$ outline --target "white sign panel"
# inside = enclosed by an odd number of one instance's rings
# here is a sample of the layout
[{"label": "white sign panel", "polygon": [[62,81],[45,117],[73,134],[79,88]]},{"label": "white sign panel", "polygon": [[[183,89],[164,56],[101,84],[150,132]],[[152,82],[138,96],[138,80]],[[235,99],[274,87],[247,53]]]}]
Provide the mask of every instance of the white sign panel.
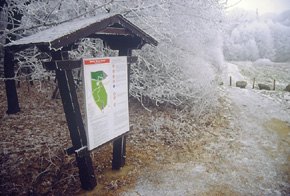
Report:
[{"label": "white sign panel", "polygon": [[83,80],[85,101],[86,121],[88,149],[91,150],[123,134],[129,131],[129,122],[128,99],[128,86],[127,57],[110,57],[106,58],[101,58],[83,59]]}]

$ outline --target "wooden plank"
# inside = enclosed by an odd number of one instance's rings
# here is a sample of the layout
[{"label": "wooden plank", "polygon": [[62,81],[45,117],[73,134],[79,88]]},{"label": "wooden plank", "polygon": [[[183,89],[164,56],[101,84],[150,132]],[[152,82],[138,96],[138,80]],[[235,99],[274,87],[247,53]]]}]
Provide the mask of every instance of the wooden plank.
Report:
[{"label": "wooden plank", "polygon": [[65,114],[72,141],[72,143],[75,149],[81,148],[83,145],[82,146],[82,142],[80,139],[80,133],[78,125],[76,121],[75,111],[74,110],[74,106],[71,95],[71,90],[67,80],[67,75],[64,71],[56,70],[56,77],[58,81],[58,84],[61,96]]},{"label": "wooden plank", "polygon": [[118,50],[123,47],[125,46],[132,49],[139,49],[143,47],[146,43],[143,39],[137,36],[130,36],[118,35],[100,34],[95,34],[93,35],[95,38],[99,38],[103,40],[107,46],[108,46],[113,50]]},{"label": "wooden plank", "polygon": [[43,66],[48,70],[56,70],[56,66],[55,61],[50,61],[52,62],[42,62]]},{"label": "wooden plank", "polygon": [[73,146],[77,149],[87,145],[87,141],[86,134],[82,118],[79,104],[76,92],[74,79],[73,77],[72,70],[66,70],[66,76],[68,81],[70,93],[74,111],[74,117],[78,128],[78,132],[82,145],[83,146]]},{"label": "wooden plank", "polygon": [[[45,67],[49,70],[54,70],[58,69],[63,70],[69,70],[82,67],[81,66],[81,60],[55,60],[57,61],[45,62],[43,63]],[[139,57],[133,56],[128,56],[127,59],[128,64],[136,63],[138,58]]]},{"label": "wooden plank", "polygon": [[56,65],[58,69],[63,70],[69,70],[77,68],[80,68],[81,66],[81,62],[82,64],[81,60],[62,60],[60,61],[56,61]]}]

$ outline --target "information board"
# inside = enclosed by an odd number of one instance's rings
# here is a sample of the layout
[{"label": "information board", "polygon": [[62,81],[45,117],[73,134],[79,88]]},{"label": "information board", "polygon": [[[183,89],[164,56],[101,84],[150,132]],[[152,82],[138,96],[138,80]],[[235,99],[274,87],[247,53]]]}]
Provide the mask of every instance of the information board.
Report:
[{"label": "information board", "polygon": [[88,149],[91,150],[123,134],[129,131],[129,122],[128,99],[128,82],[127,61],[127,57],[109,57],[107,58],[99,58],[83,59],[82,67],[83,71],[83,84],[85,105],[86,121],[86,128],[88,145]]}]

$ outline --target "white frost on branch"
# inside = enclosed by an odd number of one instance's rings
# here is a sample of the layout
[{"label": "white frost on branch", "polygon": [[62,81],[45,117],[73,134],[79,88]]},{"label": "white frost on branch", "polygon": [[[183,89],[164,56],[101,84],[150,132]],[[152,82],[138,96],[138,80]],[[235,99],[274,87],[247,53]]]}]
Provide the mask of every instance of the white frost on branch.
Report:
[{"label": "white frost on branch", "polygon": [[[140,0],[126,1],[116,0],[112,1],[100,0],[95,1],[87,0],[82,1],[76,0],[69,0],[55,1],[41,0],[33,1],[25,5],[24,2],[13,0],[19,4],[14,4],[23,15],[20,26],[11,30],[10,33],[20,35],[17,37],[33,34],[48,27],[47,25],[56,24],[79,17],[92,17],[107,13],[121,13],[127,18],[146,32],[156,38],[160,42],[158,47],[145,46],[139,51],[134,51],[133,55],[138,56],[138,63],[131,66],[131,77],[130,94],[141,101],[150,100],[157,105],[161,103],[170,103],[179,106],[190,108],[192,113],[198,118],[208,113],[211,113],[210,109],[216,105],[217,100],[216,91],[216,74],[223,62],[221,32],[221,23],[224,4],[214,0],[195,1],[189,0],[184,0],[180,1],[174,0],[152,0],[146,1]],[[85,39],[81,41],[78,49],[70,53],[70,58],[97,57],[104,55],[113,56],[117,54],[107,48],[103,49],[102,42],[94,40]]]}]

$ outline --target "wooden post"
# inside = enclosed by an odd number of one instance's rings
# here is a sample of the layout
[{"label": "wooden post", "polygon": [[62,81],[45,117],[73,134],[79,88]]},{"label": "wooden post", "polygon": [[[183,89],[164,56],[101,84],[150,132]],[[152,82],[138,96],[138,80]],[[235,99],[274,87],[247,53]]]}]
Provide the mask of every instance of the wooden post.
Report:
[{"label": "wooden post", "polygon": [[252,88],[254,89],[255,83],[255,77],[253,80],[253,84]]},{"label": "wooden post", "polygon": [[113,142],[113,152],[112,169],[114,170],[118,170],[125,165],[125,161],[124,152],[125,154],[124,147],[124,141],[126,138],[122,136],[123,137],[121,137],[117,139]]},{"label": "wooden post", "polygon": [[5,49],[4,62],[4,71],[5,83],[7,100],[8,106],[8,110],[5,112],[8,114],[14,114],[18,112],[20,112],[20,110],[16,88],[15,80],[14,79],[15,75],[14,70],[14,62],[13,64],[14,55],[7,49]]},{"label": "wooden post", "polygon": [[[56,78],[57,78],[65,114],[73,146],[71,150],[75,153],[78,166],[79,170],[79,174],[82,187],[87,190],[92,190],[97,184],[95,177],[91,158],[87,148],[87,143],[85,129],[83,123],[78,101],[74,82],[72,72],[71,70],[62,70],[56,69]],[[58,54],[54,54],[54,59],[58,58],[61,56],[57,53]]]},{"label": "wooden post", "polygon": [[230,75],[230,86],[232,86],[232,77]]},{"label": "wooden post", "polygon": [[[120,168],[125,166],[126,152],[126,136],[122,136],[114,141],[113,144],[113,152],[112,169],[115,170],[119,170]],[[132,52],[131,50],[126,48],[123,48],[119,50],[119,56],[131,56]],[[129,97],[130,77],[130,65],[128,62],[128,95]]]},{"label": "wooden post", "polygon": [[276,81],[274,78],[273,89],[275,92]]}]

